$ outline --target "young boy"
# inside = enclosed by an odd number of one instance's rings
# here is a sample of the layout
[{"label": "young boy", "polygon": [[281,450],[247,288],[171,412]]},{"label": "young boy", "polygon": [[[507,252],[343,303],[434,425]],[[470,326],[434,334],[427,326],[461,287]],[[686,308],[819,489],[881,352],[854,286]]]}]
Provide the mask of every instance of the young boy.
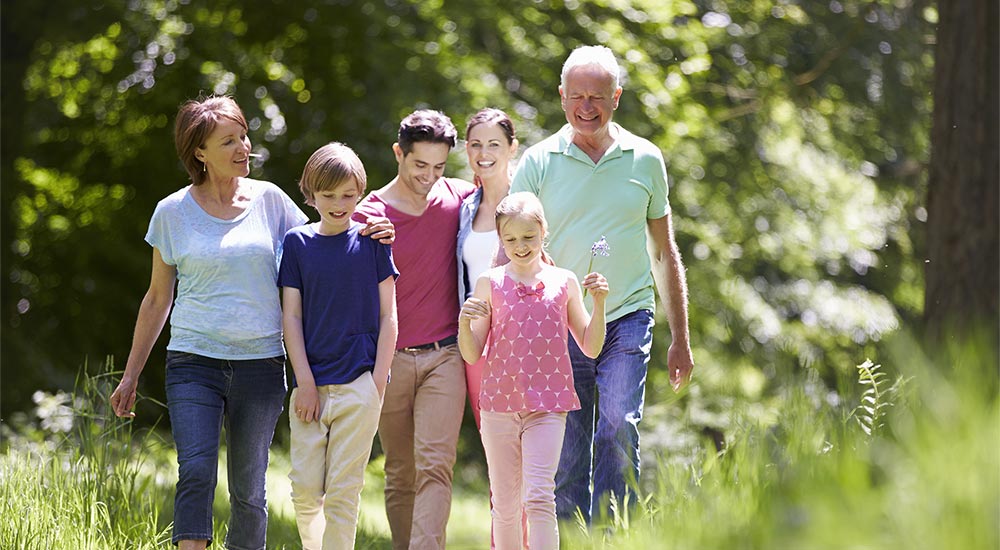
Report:
[{"label": "young boy", "polygon": [[353,549],[365,471],[379,419],[397,335],[395,284],[396,270],[389,246],[358,234],[364,226],[350,219],[366,185],[366,174],[360,159],[348,146],[332,142],[318,149],[307,162],[299,184],[307,203],[319,212],[320,221],[290,230],[285,236],[277,286],[282,287],[284,340],[294,374],[294,388],[291,395],[291,487],[298,528],[304,549]]}]

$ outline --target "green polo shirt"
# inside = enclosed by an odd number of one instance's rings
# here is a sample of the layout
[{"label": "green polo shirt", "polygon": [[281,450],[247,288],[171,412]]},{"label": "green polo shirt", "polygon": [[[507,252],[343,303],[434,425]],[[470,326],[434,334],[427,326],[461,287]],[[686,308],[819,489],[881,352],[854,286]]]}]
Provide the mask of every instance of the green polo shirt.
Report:
[{"label": "green polo shirt", "polygon": [[[617,131],[617,139],[596,164],[571,141],[571,127],[567,125],[545,140],[527,149],[519,163],[510,192],[529,191],[538,196],[543,205],[549,231],[547,250],[557,265],[572,270],[582,280],[587,273],[593,244],[605,235],[610,248],[610,257],[595,256],[592,270],[602,273],[609,281],[610,291],[607,301],[607,318],[609,322],[641,309],[655,310],[655,296],[646,236],[647,219],[658,219],[669,213],[667,174],[662,154],[656,146],[612,123]],[[585,302],[589,310],[591,306],[589,298]]]}]

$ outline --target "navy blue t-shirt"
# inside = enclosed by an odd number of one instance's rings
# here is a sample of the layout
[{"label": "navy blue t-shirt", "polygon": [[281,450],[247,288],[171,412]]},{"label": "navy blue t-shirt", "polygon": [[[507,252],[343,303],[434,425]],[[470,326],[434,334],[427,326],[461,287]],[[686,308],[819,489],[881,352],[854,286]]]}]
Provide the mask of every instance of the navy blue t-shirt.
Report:
[{"label": "navy blue t-shirt", "polygon": [[297,288],[301,291],[303,332],[307,357],[317,386],[349,383],[365,372],[373,372],[376,355],[380,316],[379,283],[391,276],[399,276],[392,258],[391,248],[359,233],[364,226],[353,221],[348,230],[337,235],[321,235],[316,232],[317,224],[309,224],[291,229],[285,235],[277,283],[279,287]]}]

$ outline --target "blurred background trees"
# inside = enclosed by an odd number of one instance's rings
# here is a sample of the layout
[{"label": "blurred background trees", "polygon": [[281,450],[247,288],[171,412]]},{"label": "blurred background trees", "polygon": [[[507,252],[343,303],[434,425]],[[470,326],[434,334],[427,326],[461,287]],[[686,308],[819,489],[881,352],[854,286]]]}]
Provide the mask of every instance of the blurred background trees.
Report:
[{"label": "blurred background trees", "polygon": [[[50,1],[42,4],[19,2],[4,6],[2,57],[2,349],[4,414],[26,407],[32,389],[69,387],[84,357],[97,362],[112,354],[123,365],[140,301],[148,283],[151,251],[142,238],[156,201],[187,183],[171,142],[173,116],[183,100],[210,93],[232,94],[250,120],[253,149],[262,155],[251,176],[276,182],[294,197],[302,165],[315,148],[333,139],[349,143],[365,161],[372,189],[385,184],[397,169],[390,150],[400,118],[418,106],[439,109],[450,115],[463,134],[466,117],[485,105],[503,108],[514,117],[522,144],[531,145],[565,123],[557,92],[561,63],[575,45],[602,43],[615,50],[626,74],[617,122],[659,145],[667,158],[677,238],[687,265],[696,379],[678,412],[705,425],[735,402],[760,403],[777,394],[786,375],[805,373],[832,389],[890,334],[919,322],[924,310],[925,233],[937,4],[928,0],[643,0],[555,1],[333,0],[309,3],[163,0]],[[662,317],[657,329],[647,403],[673,400],[663,368],[669,329]],[[161,396],[166,330],[141,380],[140,392]],[[455,151],[449,173],[468,177],[463,151]],[[996,67],[996,26],[989,51],[977,50]],[[996,86],[992,88],[995,148]]]}]

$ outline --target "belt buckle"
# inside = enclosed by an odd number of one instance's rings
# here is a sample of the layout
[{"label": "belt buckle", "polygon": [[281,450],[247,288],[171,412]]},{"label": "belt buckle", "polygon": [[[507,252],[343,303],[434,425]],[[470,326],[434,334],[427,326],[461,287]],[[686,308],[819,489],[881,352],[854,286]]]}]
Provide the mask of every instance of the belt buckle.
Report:
[{"label": "belt buckle", "polygon": [[417,346],[402,348],[401,351],[411,353],[415,353],[429,350],[434,349],[436,343],[434,344],[428,344]]}]

